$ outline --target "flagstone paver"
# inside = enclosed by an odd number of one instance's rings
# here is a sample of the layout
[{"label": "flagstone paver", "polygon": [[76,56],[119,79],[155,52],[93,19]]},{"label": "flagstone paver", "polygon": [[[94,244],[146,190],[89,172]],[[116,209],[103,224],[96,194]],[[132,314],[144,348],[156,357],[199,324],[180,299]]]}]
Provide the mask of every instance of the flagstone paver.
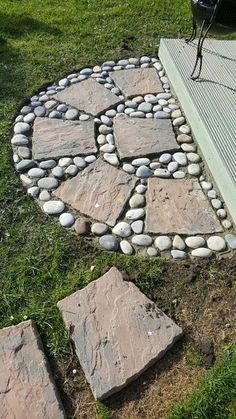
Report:
[{"label": "flagstone paver", "polygon": [[0,417],[6,419],[37,419],[41,418],[46,419],[60,419],[65,418],[63,408],[55,387],[54,381],[51,374],[47,360],[44,354],[42,344],[35,325],[31,320],[20,323],[16,326],[7,327],[0,330]]},{"label": "flagstone paver", "polygon": [[34,125],[32,141],[32,153],[34,159],[43,159],[58,158],[66,155],[69,156],[74,156],[78,154],[87,155],[96,152],[97,150],[95,139],[94,127],[94,123],[92,120],[84,121],[66,121],[55,119],[37,117],[35,120]]},{"label": "flagstone paver", "polygon": [[144,156],[171,150],[177,150],[179,146],[175,138],[172,128],[170,120],[166,119],[133,119],[123,114],[121,114],[114,118],[113,124],[114,126],[114,130],[115,140],[120,158],[127,158]]},{"label": "flagstone paver", "polygon": [[100,222],[106,222],[109,226],[114,226],[125,205],[129,198],[131,193],[135,186],[136,182],[135,178],[99,159],[81,172],[75,177],[65,182],[53,193],[59,198],[70,205],[75,209],[88,216]]},{"label": "flagstone paver", "polygon": [[95,398],[101,400],[118,391],[135,379],[146,369],[164,355],[167,350],[182,336],[182,330],[168,317],[131,282],[124,281],[120,272],[114,266],[104,275],[84,288],[57,303],[62,315],[67,329],[75,346],[75,350]]},{"label": "flagstone paver", "polygon": [[148,180],[147,201],[146,219],[145,228],[147,232],[166,234],[172,234],[174,233],[192,235],[200,233],[203,234],[218,232],[222,231],[222,227],[202,190],[197,180],[191,179],[176,180],[152,178]]},{"label": "flagstone paver", "polygon": [[139,69],[133,69],[132,71],[128,70],[119,70],[114,73],[116,74],[110,73],[110,75],[116,84],[120,89],[124,95],[128,98],[140,95],[146,95],[146,94],[163,92],[162,84],[158,76],[157,71],[153,68],[141,68]]},{"label": "flagstone paver", "polygon": [[77,84],[74,84],[62,91],[53,96],[54,98],[69,105],[73,106],[80,110],[82,110],[94,116],[96,116],[104,112],[114,106],[120,103],[122,100],[103,86],[93,79],[90,78]]}]

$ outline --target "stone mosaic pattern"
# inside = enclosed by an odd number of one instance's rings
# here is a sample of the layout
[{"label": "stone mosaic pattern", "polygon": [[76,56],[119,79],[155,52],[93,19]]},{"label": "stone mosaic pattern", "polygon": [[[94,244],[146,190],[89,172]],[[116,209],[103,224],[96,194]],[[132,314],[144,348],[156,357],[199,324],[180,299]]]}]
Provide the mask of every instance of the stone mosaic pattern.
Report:
[{"label": "stone mosaic pattern", "polygon": [[6,419],[18,418],[21,419],[40,419],[38,418],[52,419],[56,418],[61,419],[66,418],[50,372],[48,363],[44,354],[42,344],[34,323],[30,320],[21,323],[16,326],[7,327],[0,330],[0,363],[1,367],[0,372],[0,417]]},{"label": "stone mosaic pattern", "polygon": [[[176,259],[184,259],[188,257],[210,257],[235,250],[235,231],[226,209],[208,174],[177,99],[173,97],[164,69],[158,59],[144,56],[115,62],[111,61],[69,75],[31,98],[21,110],[14,123],[11,142],[15,167],[29,195],[36,199],[44,212],[58,219],[61,225],[79,235],[90,235],[98,245],[109,251],[118,251],[128,255],[138,253],[153,257],[161,254]],[[186,185],[194,185],[191,192]]]},{"label": "stone mosaic pattern", "polygon": [[114,267],[97,280],[92,282],[83,289],[78,291],[57,303],[60,310],[67,329],[75,346],[75,350],[95,398],[101,400],[120,390],[137,377],[146,369],[164,355],[167,350],[182,336],[182,330],[168,317],[131,282],[124,281],[120,272]]}]

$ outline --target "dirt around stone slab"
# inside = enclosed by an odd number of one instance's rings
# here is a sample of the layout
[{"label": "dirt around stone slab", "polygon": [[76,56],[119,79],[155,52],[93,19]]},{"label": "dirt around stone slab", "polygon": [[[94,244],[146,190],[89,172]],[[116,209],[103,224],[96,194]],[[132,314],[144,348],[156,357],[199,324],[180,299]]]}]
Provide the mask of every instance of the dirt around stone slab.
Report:
[{"label": "dirt around stone slab", "polygon": [[[155,277],[152,285],[139,276],[138,269],[123,273],[123,277],[133,281],[151,299],[184,330],[184,338],[168,351],[160,363],[155,365],[134,382],[119,393],[106,400],[104,404],[110,418],[119,419],[137,419],[141,418],[164,419],[172,405],[185,399],[193,387],[213,363],[215,358],[223,351],[224,347],[236,339],[236,332],[234,326],[236,319],[236,292],[235,288],[236,272],[236,256],[232,258],[215,261],[183,261],[179,262],[171,261],[166,262],[166,267],[162,279],[155,282]],[[53,365],[57,383],[61,389],[61,396],[69,418],[90,419],[101,417],[98,413],[99,408],[94,401],[92,394],[77,360],[73,356],[70,360]],[[78,371],[73,375],[73,369]]]}]

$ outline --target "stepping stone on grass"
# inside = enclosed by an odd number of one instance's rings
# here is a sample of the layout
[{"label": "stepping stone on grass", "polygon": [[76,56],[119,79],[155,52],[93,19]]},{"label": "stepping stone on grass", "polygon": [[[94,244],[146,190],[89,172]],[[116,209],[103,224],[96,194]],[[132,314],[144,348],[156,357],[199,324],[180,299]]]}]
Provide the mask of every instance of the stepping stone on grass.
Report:
[{"label": "stepping stone on grass", "polygon": [[132,283],[124,281],[120,272],[114,267],[97,280],[92,282],[83,289],[58,302],[58,306],[61,312],[67,329],[75,346],[75,350],[95,398],[101,400],[120,390],[137,377],[146,369],[164,355],[167,350],[182,336],[182,330],[168,317]]}]

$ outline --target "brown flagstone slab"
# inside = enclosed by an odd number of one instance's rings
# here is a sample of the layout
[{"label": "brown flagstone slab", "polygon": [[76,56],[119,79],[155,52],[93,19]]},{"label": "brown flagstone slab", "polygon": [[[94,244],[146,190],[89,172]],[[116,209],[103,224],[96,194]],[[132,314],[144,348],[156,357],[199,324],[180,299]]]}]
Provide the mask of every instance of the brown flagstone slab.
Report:
[{"label": "brown flagstone slab", "polygon": [[111,226],[115,225],[116,221],[122,212],[125,205],[129,198],[131,193],[135,186],[136,182],[135,178],[118,169],[99,158],[81,172],[80,172],[73,178],[64,182],[53,194],[76,210],[98,221],[106,223]]},{"label": "brown flagstone slab", "polygon": [[146,369],[164,355],[167,350],[182,336],[182,330],[168,317],[131,282],[124,281],[120,272],[114,267],[97,280],[92,282],[83,289],[58,302],[58,306],[62,314],[66,327],[69,331],[74,344],[77,356],[92,390],[94,397],[101,400],[118,391],[140,375]]},{"label": "brown flagstone slab", "polygon": [[140,95],[153,94],[163,92],[162,84],[157,73],[156,69],[152,68],[140,68],[136,69],[118,70],[109,73],[110,77],[114,80],[115,84],[119,87],[123,94],[128,98]]},{"label": "brown flagstone slab", "polygon": [[153,233],[168,234],[173,233],[190,235],[199,234],[208,234],[223,231],[221,225],[202,190],[196,179],[182,179],[180,180],[153,178],[148,179],[146,216],[145,227],[146,232]]},{"label": "brown flagstone slab", "polygon": [[96,116],[117,105],[122,101],[119,97],[114,94],[102,85],[97,82],[92,78],[88,78],[88,79],[72,85],[64,90],[58,93],[53,96],[58,101],[65,103],[94,116]]},{"label": "brown flagstone slab", "polygon": [[65,121],[57,119],[43,118],[38,117],[35,120],[33,128],[32,147],[32,152],[33,158],[37,160],[53,158],[59,158],[64,156],[87,155],[96,152],[97,150],[95,139],[94,124],[92,120],[84,121]]},{"label": "brown flagstone slab", "polygon": [[62,405],[56,390],[54,381],[51,374],[48,363],[43,351],[42,343],[37,331],[36,327],[30,319],[15,326],[7,327],[0,330],[0,417],[6,419],[61,419],[65,417]]},{"label": "brown flagstone slab", "polygon": [[132,118],[122,114],[113,119],[115,141],[120,158],[129,158],[145,156],[166,151],[173,151],[179,149],[179,146],[175,138],[170,119],[152,119]]}]

